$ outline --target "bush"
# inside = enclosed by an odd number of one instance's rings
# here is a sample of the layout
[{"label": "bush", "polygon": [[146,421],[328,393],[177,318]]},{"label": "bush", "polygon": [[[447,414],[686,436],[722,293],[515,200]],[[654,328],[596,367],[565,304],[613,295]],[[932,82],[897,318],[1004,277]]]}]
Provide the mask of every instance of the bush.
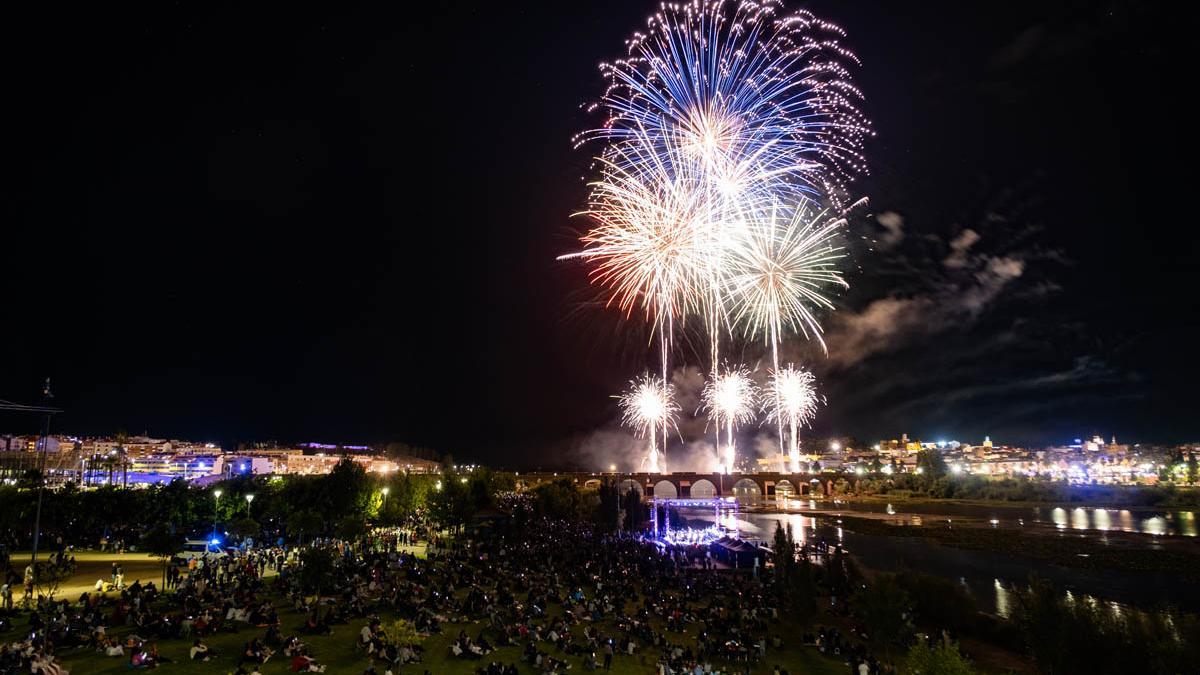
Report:
[{"label": "bush", "polygon": [[931,646],[927,641],[921,640],[910,649],[901,668],[901,672],[905,675],[972,675],[975,671],[972,667],[969,660],[960,652],[956,644],[947,644],[939,643],[935,646]]}]

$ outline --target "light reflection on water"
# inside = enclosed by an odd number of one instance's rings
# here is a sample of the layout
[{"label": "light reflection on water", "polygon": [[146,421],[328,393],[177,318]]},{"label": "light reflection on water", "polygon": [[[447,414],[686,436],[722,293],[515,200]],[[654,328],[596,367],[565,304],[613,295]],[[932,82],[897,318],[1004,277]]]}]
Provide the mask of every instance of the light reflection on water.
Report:
[{"label": "light reflection on water", "polygon": [[[1129,532],[1154,534],[1160,536],[1200,536],[1200,528],[1194,511],[1181,511],[1110,509],[1090,507],[1023,507],[1000,504],[992,505],[918,502],[820,502],[810,499],[788,501],[788,507],[794,509],[843,510],[849,512],[870,512],[891,515],[915,515],[977,518],[985,523],[994,520],[1001,527],[1040,523],[1061,529]],[[916,524],[916,519],[910,516],[909,523]]]},{"label": "light reflection on water", "polygon": [[1056,527],[1061,529],[1067,527],[1067,515],[1066,510],[1060,507],[1055,507],[1050,513],[1052,520]]},{"label": "light reflection on water", "polygon": [[1084,508],[1079,507],[1072,510],[1071,517],[1071,525],[1072,529],[1083,530],[1090,529],[1089,514]]},{"label": "light reflection on water", "polygon": [[1010,592],[1001,581],[999,578],[994,580],[996,614],[1003,618],[1010,618]]},{"label": "light reflection on water", "polygon": [[[1200,585],[1180,582],[1168,575],[1124,572],[1108,570],[1085,570],[1040,565],[1020,556],[933,546],[916,539],[863,534],[843,530],[835,515],[814,517],[791,511],[780,513],[740,512],[731,523],[744,539],[761,541],[769,545],[777,523],[792,527],[793,535],[799,543],[825,542],[830,545],[841,544],[867,568],[882,571],[910,569],[952,580],[964,585],[977,600],[984,611],[1006,617],[1016,609],[1014,589],[1025,586],[1032,571],[1062,588],[1073,589],[1068,597],[1075,601],[1098,602],[1112,611],[1127,610],[1130,605],[1151,608],[1162,603],[1170,603],[1191,610],[1200,606]],[[684,513],[685,517],[711,521],[714,517],[711,511]],[[1113,511],[1108,517],[1114,524],[1124,518],[1134,519],[1128,511]],[[1064,510],[1061,515],[1070,528],[1071,514]]]},{"label": "light reflection on water", "polygon": [[1142,521],[1141,531],[1156,535],[1162,535],[1167,533],[1167,524],[1166,519],[1160,516],[1155,516]]},{"label": "light reflection on water", "polygon": [[[1127,509],[1113,509],[1077,507],[1068,511],[1060,506],[1044,510],[1050,522],[1059,529],[1071,528],[1076,530],[1119,531],[1150,534],[1161,536],[1179,536],[1194,537],[1198,535],[1198,529],[1194,512],[1188,511],[1148,513],[1137,515]],[[1035,513],[1040,514],[1044,509],[1035,509]]]}]

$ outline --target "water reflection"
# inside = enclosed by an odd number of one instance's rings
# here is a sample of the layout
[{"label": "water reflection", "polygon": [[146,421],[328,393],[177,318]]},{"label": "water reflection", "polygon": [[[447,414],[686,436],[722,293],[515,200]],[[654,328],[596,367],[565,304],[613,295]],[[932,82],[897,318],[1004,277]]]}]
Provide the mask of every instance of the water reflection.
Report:
[{"label": "water reflection", "polygon": [[1001,617],[1006,619],[1010,617],[1010,603],[1011,601],[1010,592],[1004,585],[999,578],[994,580],[995,600],[995,606],[996,614]]},{"label": "water reflection", "polygon": [[1160,535],[1200,537],[1200,526],[1197,522],[1195,512],[1183,511],[1108,509],[1089,507],[1021,507],[998,505],[948,504],[918,501],[912,503],[898,502],[817,501],[810,500],[792,500],[791,508],[822,510],[834,508],[852,512],[868,512],[895,515],[907,514],[942,517],[941,522],[950,517],[967,517],[986,522],[994,519],[1004,523],[1025,525],[1027,521],[1045,524],[1061,529],[1138,532]]},{"label": "water reflection", "polygon": [[1088,512],[1084,508],[1078,507],[1071,512],[1071,525],[1072,529],[1083,530],[1089,529],[1089,524]]},{"label": "water reflection", "polygon": [[1180,512],[1179,527],[1180,534],[1193,537],[1197,536],[1197,526],[1195,513],[1190,511]]},{"label": "water reflection", "polygon": [[1068,522],[1066,510],[1060,507],[1057,507],[1051,510],[1051,518],[1056,527],[1061,529],[1066,527]]},{"label": "water reflection", "polygon": [[1167,533],[1167,523],[1164,517],[1156,516],[1155,517],[1144,519],[1141,525],[1141,531],[1147,533],[1158,535],[1162,535]]},{"label": "water reflection", "polygon": [[[743,512],[736,516],[736,526],[743,538],[770,543],[776,524],[791,525],[795,539],[810,545],[821,541],[831,546],[841,544],[866,568],[879,571],[919,570],[923,573],[966,583],[984,611],[1004,616],[1017,612],[1019,604],[1015,595],[1026,583],[1032,570],[1061,588],[1073,589],[1071,598],[1091,602],[1098,597],[1102,607],[1112,608],[1110,601],[1136,606],[1151,607],[1167,602],[1191,611],[1200,610],[1200,584],[1178,579],[1175,575],[1107,570],[1093,570],[1035,564],[1023,556],[928,545],[923,539],[862,534],[843,529],[834,516],[813,518],[796,512],[780,513]],[[712,510],[704,509],[681,514],[690,519],[713,522],[716,516]],[[1114,524],[1121,522],[1121,511],[1109,515]],[[1062,513],[1070,525],[1070,513]],[[1163,544],[1157,538],[1149,544]]]}]

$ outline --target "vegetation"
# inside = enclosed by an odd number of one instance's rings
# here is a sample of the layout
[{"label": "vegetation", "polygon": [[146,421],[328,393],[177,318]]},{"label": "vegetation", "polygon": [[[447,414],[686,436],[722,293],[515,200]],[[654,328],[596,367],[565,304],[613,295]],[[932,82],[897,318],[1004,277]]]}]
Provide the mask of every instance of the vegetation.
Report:
[{"label": "vegetation", "polygon": [[[409,514],[427,509],[440,523],[453,528],[469,522],[479,511],[494,506],[494,495],[514,487],[512,475],[480,469],[467,473],[370,475],[356,462],[348,460],[339,463],[330,474],[310,476],[237,476],[207,488],[197,488],[182,480],[144,489],[130,490],[111,485],[82,491],[73,484],[45,493],[41,520],[44,540],[59,532],[79,546],[96,546],[102,537],[122,541],[128,546],[144,545],[142,539],[151,525],[161,524],[173,531],[177,545],[189,536],[207,536],[215,530],[228,532],[236,540],[261,537],[271,541],[280,537],[292,544],[327,536],[352,536],[365,530],[368,524],[385,525],[398,523]],[[0,513],[5,514],[5,524],[32,523],[37,492],[16,486],[0,486]],[[559,499],[574,499],[567,493],[560,492]]]},{"label": "vegetation", "polygon": [[1041,673],[1057,674],[1083,672],[1096,674],[1144,672],[1173,673],[1193,672],[1200,659],[1200,618],[1171,611],[1158,612],[1114,611],[1107,605],[1083,599],[1074,599],[1047,582],[1033,577],[1027,590],[1016,593],[1018,609],[1014,618]]},{"label": "vegetation", "polygon": [[892,575],[880,575],[858,591],[853,599],[853,605],[856,616],[862,621],[872,645],[889,658],[896,648],[910,639],[913,633],[913,628],[910,618],[910,599],[908,595]]},{"label": "vegetation", "polygon": [[1017,477],[999,479],[966,474],[947,474],[940,453],[924,451],[918,457],[918,465],[923,471],[919,474],[876,475],[860,480],[857,493],[943,499],[986,500],[1018,502],[1059,503],[1094,503],[1117,507],[1200,508],[1200,490],[1169,485],[1157,486],[1072,485],[1064,482]]},{"label": "vegetation", "polygon": [[141,539],[142,550],[159,559],[162,566],[162,582],[165,587],[167,568],[171,558],[180,550],[179,538],[174,530],[170,525],[160,523],[146,532]]},{"label": "vegetation", "polygon": [[927,640],[919,640],[909,651],[903,663],[901,671],[904,675],[972,675],[976,672],[969,661],[959,650],[957,645],[952,643],[939,643],[931,646]]}]

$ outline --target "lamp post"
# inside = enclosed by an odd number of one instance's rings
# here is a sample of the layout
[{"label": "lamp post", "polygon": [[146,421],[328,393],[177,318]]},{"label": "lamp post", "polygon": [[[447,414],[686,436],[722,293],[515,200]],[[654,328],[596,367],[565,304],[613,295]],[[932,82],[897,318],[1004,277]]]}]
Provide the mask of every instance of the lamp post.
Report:
[{"label": "lamp post", "polygon": [[222,494],[222,490],[217,489],[213,491],[214,501],[213,533],[211,539],[217,539],[217,523],[218,517],[219,499]]},{"label": "lamp post", "polygon": [[252,494],[246,494],[245,497],[247,504],[247,518],[251,518],[251,504],[256,495]]},{"label": "lamp post", "polygon": [[381,491],[383,498],[383,508],[386,508],[386,504],[388,496],[390,491],[390,487],[386,486],[381,489]]}]

